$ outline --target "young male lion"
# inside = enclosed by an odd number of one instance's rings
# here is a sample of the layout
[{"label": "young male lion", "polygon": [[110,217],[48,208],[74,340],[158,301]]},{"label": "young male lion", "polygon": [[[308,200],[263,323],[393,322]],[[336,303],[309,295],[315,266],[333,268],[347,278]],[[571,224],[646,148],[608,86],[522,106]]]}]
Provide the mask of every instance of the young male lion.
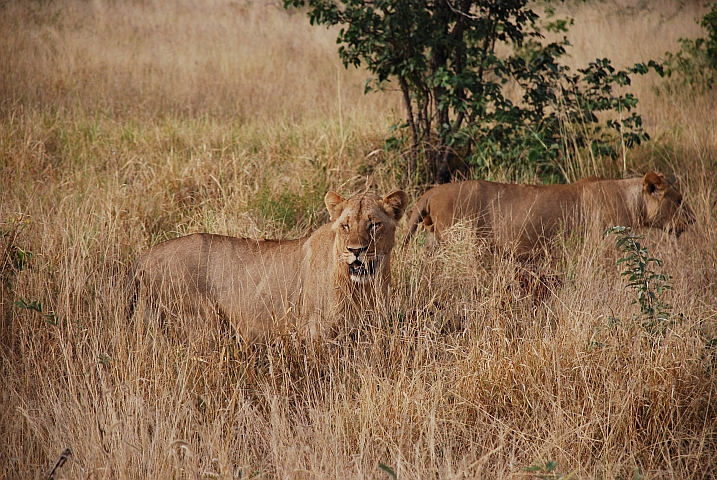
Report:
[{"label": "young male lion", "polygon": [[167,241],[154,247],[139,257],[131,272],[131,314],[137,298],[143,298],[150,311],[167,316],[192,316],[200,321],[208,315],[218,315],[227,320],[243,340],[249,343],[256,342],[270,333],[289,328],[314,338],[332,333],[339,323],[378,308],[386,296],[390,281],[390,255],[394,244],[397,222],[402,218],[409,198],[403,191],[395,191],[382,198],[372,193],[362,193],[346,199],[333,192],[328,192],[324,200],[332,220],[309,236],[295,240],[258,240],[199,233]]},{"label": "young male lion", "polygon": [[498,248],[514,252],[519,258],[533,254],[546,240],[555,236],[561,229],[568,232],[580,226],[588,225],[602,229],[615,225],[635,227],[646,226],[668,230],[679,236],[694,220],[694,215],[689,207],[682,202],[682,195],[660,174],[649,172],[644,177],[621,179],[586,178],[572,184],[545,186],[495,183],[480,180],[449,183],[432,188],[419,198],[408,224],[409,230],[403,244],[407,244],[420,222],[439,239],[443,231],[459,221],[469,221],[474,225],[479,236]]}]

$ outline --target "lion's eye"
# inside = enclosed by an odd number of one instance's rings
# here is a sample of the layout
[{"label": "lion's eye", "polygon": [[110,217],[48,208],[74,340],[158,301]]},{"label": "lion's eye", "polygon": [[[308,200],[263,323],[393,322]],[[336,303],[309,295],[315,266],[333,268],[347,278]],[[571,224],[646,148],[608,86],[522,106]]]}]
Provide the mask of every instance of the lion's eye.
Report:
[{"label": "lion's eye", "polygon": [[376,223],[372,223],[369,225],[369,229],[374,230],[379,228],[380,226],[381,228],[381,223],[379,222],[374,222]]}]

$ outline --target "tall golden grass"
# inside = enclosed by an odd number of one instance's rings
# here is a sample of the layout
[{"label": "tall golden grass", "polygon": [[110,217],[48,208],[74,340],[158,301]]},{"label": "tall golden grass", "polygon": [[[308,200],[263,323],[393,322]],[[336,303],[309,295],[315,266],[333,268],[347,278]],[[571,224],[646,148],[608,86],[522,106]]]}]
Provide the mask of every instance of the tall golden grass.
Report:
[{"label": "tall golden grass", "polygon": [[[704,478],[717,475],[717,429],[714,339],[717,335],[717,223],[713,183],[717,158],[716,94],[655,93],[656,78],[642,78],[634,85],[652,142],[627,154],[629,170],[657,169],[678,180],[699,221],[679,239],[651,230],[643,242],[671,276],[674,289],[666,294],[676,322],[661,336],[644,329],[618,266],[613,239],[559,242],[546,269],[558,278],[543,301],[516,285],[523,266],[486,253],[468,229],[459,224],[445,243],[428,253],[416,243],[393,254],[393,300],[388,311],[334,342],[303,344],[283,337],[262,347],[240,348],[227,339],[214,350],[200,352],[125,314],[124,273],[139,252],[166,238],[197,231],[256,237],[297,237],[327,218],[320,200],[328,188],[348,194],[367,187],[384,193],[399,184],[400,157],[381,148],[390,126],[402,120],[399,99],[394,91],[362,95],[365,72],[342,68],[336,54],[335,31],[310,27],[302,13],[287,13],[274,3],[220,1],[10,1],[0,5],[0,226],[3,236],[0,354],[0,478],[44,478],[68,446],[72,453],[55,478],[389,478],[383,464],[402,478],[526,478],[525,468],[555,460],[557,473],[583,478]],[[598,55],[621,67],[677,49],[676,38],[702,35],[694,20],[701,8],[669,2],[575,3],[558,7],[576,20],[570,34],[576,67]],[[17,306],[40,301],[42,312]]]}]

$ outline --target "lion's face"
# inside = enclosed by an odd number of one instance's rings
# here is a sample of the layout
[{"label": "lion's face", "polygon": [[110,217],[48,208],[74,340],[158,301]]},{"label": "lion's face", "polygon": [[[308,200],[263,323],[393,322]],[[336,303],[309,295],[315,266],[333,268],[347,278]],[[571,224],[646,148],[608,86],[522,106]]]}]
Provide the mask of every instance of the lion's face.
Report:
[{"label": "lion's face", "polygon": [[682,195],[666,179],[663,175],[650,172],[643,177],[643,188],[646,207],[646,225],[656,228],[660,228],[679,236],[691,224],[696,220],[694,214],[689,206],[684,203]]},{"label": "lion's face", "polygon": [[388,262],[388,258],[394,245],[396,226],[403,214],[408,203],[408,197],[403,191],[396,191],[382,198],[372,193],[358,194],[346,200],[334,192],[328,192],[325,197],[325,202],[333,223],[331,227],[335,234],[334,252],[345,274],[355,283],[364,284],[372,281]]}]

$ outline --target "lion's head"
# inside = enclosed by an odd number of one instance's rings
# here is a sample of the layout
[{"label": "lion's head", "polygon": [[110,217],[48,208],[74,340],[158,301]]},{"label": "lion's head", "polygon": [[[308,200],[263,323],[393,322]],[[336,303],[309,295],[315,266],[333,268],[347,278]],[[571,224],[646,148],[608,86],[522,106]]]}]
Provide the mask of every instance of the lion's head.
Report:
[{"label": "lion's head", "polygon": [[403,214],[408,203],[408,195],[402,191],[396,191],[382,198],[372,193],[365,193],[354,196],[347,200],[334,192],[328,192],[325,197],[325,202],[333,223],[331,228],[335,234],[334,251],[341,269],[341,273],[357,284],[365,284],[374,280],[377,274],[388,275],[389,256],[394,244],[396,227]]},{"label": "lion's head", "polygon": [[694,214],[689,206],[684,203],[681,193],[671,185],[663,175],[650,172],[643,177],[643,188],[645,203],[645,225],[655,228],[660,228],[679,236],[691,224],[696,220]]}]

